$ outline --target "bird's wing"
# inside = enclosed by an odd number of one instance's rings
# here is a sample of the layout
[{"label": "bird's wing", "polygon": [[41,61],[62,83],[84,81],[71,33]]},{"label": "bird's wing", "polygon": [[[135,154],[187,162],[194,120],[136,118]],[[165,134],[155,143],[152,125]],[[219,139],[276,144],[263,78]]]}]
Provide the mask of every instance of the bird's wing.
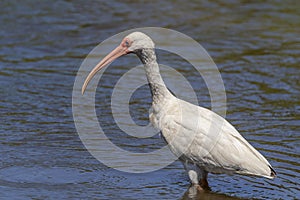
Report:
[{"label": "bird's wing", "polygon": [[222,117],[211,111],[205,108],[194,105],[178,99],[177,101],[172,103],[161,120],[162,125],[161,129],[164,136],[174,154],[179,157],[180,156],[190,160],[205,168],[207,171],[217,173],[235,173],[256,175],[271,178],[275,175],[268,161],[242,137],[234,127]]}]

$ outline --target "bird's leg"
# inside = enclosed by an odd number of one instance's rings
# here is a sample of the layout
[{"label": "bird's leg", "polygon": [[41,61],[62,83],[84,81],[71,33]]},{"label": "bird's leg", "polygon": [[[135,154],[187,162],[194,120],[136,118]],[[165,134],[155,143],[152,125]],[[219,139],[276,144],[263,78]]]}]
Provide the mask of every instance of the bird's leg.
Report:
[{"label": "bird's leg", "polygon": [[211,190],[208,184],[207,177],[208,173],[204,170],[201,169],[201,173],[197,174],[200,176],[201,176],[201,178],[199,182],[195,184],[192,185],[195,185],[198,191],[209,191]]},{"label": "bird's leg", "polygon": [[200,178],[199,174],[201,170],[200,170],[198,166],[194,164],[187,161],[182,161],[183,164],[186,171],[187,172],[192,185],[199,185],[199,176]]},{"label": "bird's leg", "polygon": [[[192,187],[198,188],[196,189],[199,191],[210,190],[209,185],[208,187],[207,176],[207,172],[204,170],[198,167],[196,164],[188,162],[183,162],[185,168],[187,172],[192,185]],[[199,181],[200,178],[200,183]]]},{"label": "bird's leg", "polygon": [[211,190],[208,184],[207,178],[208,172],[207,173],[204,169],[202,172],[202,177],[200,181],[200,185],[202,189],[207,190],[211,191],[209,190]]}]

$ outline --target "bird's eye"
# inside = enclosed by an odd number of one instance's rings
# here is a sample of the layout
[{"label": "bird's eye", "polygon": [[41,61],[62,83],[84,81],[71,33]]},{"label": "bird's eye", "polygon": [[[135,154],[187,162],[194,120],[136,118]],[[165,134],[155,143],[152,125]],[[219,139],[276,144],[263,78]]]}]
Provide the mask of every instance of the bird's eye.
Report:
[{"label": "bird's eye", "polygon": [[130,45],[128,41],[126,39],[125,44],[128,48],[129,46]]}]

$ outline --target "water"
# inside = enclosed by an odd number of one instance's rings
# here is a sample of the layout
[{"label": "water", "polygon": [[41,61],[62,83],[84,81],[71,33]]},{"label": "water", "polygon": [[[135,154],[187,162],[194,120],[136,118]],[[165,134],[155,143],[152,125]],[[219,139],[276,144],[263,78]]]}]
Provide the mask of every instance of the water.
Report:
[{"label": "water", "polygon": [[[298,199],[300,195],[299,184],[300,167],[299,156],[300,139],[299,132],[300,113],[299,98],[300,94],[299,69],[300,42],[299,37],[300,17],[299,12],[300,6],[297,1],[267,1],[263,3],[246,1],[188,2],[183,3],[175,1],[171,3],[157,1],[139,3],[118,1],[111,2],[103,1],[58,1],[54,2],[40,1],[4,1],[0,3],[1,14],[0,49],[0,139],[1,158],[0,167],[0,199],[179,199],[189,199],[189,183],[181,164],[177,161],[158,171],[145,174],[130,174],[110,169],[91,156],[84,147],[77,135],[72,116],[71,101],[72,90],[77,70],[85,57],[96,45],[113,34],[135,27],[152,26],[171,28],[182,32],[192,37],[204,46],[216,63],[221,73],[226,87],[228,106],[227,118],[251,144],[263,153],[277,171],[278,177],[274,180],[239,176],[209,175],[209,181],[213,192],[197,194],[196,199],[237,199],[241,198],[274,199]],[[115,125],[110,125],[111,133],[119,135],[118,139],[110,137],[116,144],[133,151],[142,152],[163,144],[159,137],[131,142]],[[137,124],[148,125],[147,112],[150,101],[150,94],[146,86],[136,92],[132,98],[132,115]],[[198,74],[185,70],[185,62],[166,52],[158,52],[160,61],[180,70],[194,80],[199,81]],[[131,67],[139,63],[133,55],[119,60],[111,66],[112,82],[117,81],[121,66]],[[197,83],[197,93],[201,106],[210,107],[210,101],[205,84]],[[108,113],[98,120],[109,125],[112,119],[100,98],[97,102],[98,112]]]}]

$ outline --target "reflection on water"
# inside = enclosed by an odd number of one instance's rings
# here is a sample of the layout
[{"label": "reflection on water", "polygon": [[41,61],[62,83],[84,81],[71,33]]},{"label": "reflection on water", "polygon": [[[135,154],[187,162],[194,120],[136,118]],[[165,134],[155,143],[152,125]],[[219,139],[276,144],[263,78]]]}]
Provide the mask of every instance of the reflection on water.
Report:
[{"label": "reflection on water", "polygon": [[[139,3],[128,1],[105,2],[101,1],[66,1],[46,2],[5,0],[1,2],[0,58],[0,147],[1,151],[0,164],[0,191],[2,199],[72,199],[76,198],[117,199],[191,199],[188,192],[189,184],[180,162],[175,162],[164,169],[149,174],[126,174],[108,168],[92,157],[85,149],[77,135],[72,116],[71,97],[74,80],[78,67],[88,53],[100,42],[108,37],[121,31],[136,27],[153,26],[171,28],[182,32],[194,38],[204,46],[213,58],[220,70],[226,87],[228,106],[227,119],[258,149],[263,153],[277,171],[278,177],[274,180],[238,176],[214,175],[209,176],[212,193],[197,193],[192,199],[256,198],[261,199],[297,199],[300,195],[299,185],[300,165],[299,161],[300,143],[299,133],[300,113],[299,98],[300,94],[299,67],[300,42],[299,37],[300,18],[299,14],[300,4],[269,1],[262,3],[249,1],[185,2],[165,2],[155,1]],[[121,147],[135,151],[149,151],[164,144],[159,136],[150,138],[132,141],[114,125],[107,105],[113,85],[123,72],[140,63],[135,56],[120,59],[111,65],[110,73],[97,90],[97,110],[99,121],[106,125],[108,137]],[[158,52],[159,63],[173,67],[188,78],[196,92],[201,106],[210,107],[210,98],[205,84],[199,75],[189,68],[184,60],[167,52]],[[141,87],[132,98],[131,113],[137,124],[148,124],[147,111],[149,106],[150,94],[147,87]]]},{"label": "reflection on water", "polygon": [[217,200],[241,200],[244,198],[240,198],[223,194],[211,192],[205,191],[200,191],[196,189],[198,188],[193,187],[189,187],[182,197],[181,200]]}]

